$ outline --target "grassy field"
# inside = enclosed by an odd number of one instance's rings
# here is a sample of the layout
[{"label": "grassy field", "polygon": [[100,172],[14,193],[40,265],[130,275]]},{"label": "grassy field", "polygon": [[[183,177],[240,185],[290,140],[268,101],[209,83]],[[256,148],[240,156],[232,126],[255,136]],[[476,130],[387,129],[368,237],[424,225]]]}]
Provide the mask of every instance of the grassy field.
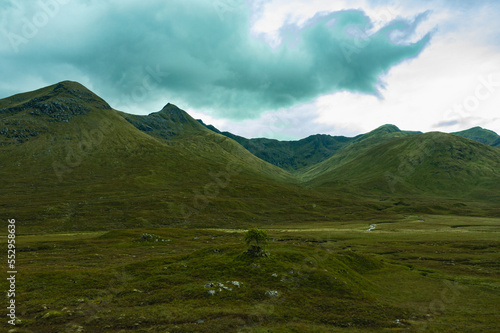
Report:
[{"label": "grassy field", "polygon": [[[252,258],[245,255],[244,229],[198,229],[182,228],[128,229],[94,232],[23,235],[21,229],[17,241],[17,278],[16,295],[18,322],[13,332],[180,332],[430,332],[495,332],[500,325],[498,310],[500,303],[500,219],[426,215],[422,216],[407,216],[400,220],[328,222],[305,225],[276,224],[267,230],[270,238],[267,248],[270,257]],[[4,320],[0,327],[6,332],[13,328]],[[6,280],[2,279],[1,288],[7,290]]]}]

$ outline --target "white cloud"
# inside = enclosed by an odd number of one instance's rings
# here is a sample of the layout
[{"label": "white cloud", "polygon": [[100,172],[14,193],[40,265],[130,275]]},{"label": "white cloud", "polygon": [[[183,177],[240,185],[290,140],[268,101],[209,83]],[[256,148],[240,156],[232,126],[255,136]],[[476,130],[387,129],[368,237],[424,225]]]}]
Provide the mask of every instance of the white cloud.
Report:
[{"label": "white cloud", "polygon": [[[387,90],[383,91],[383,99],[345,92],[321,97],[317,99],[318,122],[338,126],[355,131],[365,132],[387,123],[392,123],[403,129],[426,131],[438,130],[447,132],[461,130],[480,124],[500,133],[499,122],[494,120],[498,115],[500,103],[500,86],[490,92],[482,90],[487,97],[479,99],[477,106],[473,100],[478,86],[492,75],[497,75],[492,81],[500,83],[500,62],[494,60],[499,58],[496,48],[479,45],[471,41],[437,37],[419,58],[393,68],[386,78]],[[459,122],[453,126],[434,126],[441,122],[448,122],[454,120]],[[457,105],[462,106],[463,111],[458,113],[450,111]],[[471,106],[463,106],[468,100]]]},{"label": "white cloud", "polygon": [[[409,130],[453,132],[476,126],[482,126],[500,133],[500,87],[496,87],[487,97],[474,104],[476,88],[493,73],[495,82],[500,82],[500,59],[498,46],[487,44],[489,24],[497,13],[488,6],[479,6],[476,11],[451,8],[442,1],[439,6],[434,6],[428,20],[419,27],[416,38],[439,25],[439,29],[431,44],[418,58],[394,67],[384,79],[387,89],[383,91],[383,99],[349,92],[342,92],[320,97],[314,103],[276,112],[279,118],[293,124],[297,122],[292,119],[300,119],[300,130],[275,128],[274,136],[304,137],[320,132],[335,135],[350,135],[367,132],[383,124],[392,123],[403,129]],[[277,38],[280,26],[287,22],[303,22],[320,11],[326,10],[330,11],[360,7],[375,21],[375,30],[397,16],[410,17],[429,9],[429,3],[416,3],[386,7],[369,6],[367,1],[316,1],[311,2],[275,0],[266,5],[264,14],[254,27],[255,31],[269,34],[274,43],[280,42]],[[268,127],[270,116],[264,115],[259,119],[245,122],[241,124],[227,122],[220,125],[246,137],[253,137],[260,129]],[[462,106],[463,112],[453,112],[456,105]],[[456,123],[451,126],[435,126],[445,122]],[[469,107],[463,107],[468,101]]]}]

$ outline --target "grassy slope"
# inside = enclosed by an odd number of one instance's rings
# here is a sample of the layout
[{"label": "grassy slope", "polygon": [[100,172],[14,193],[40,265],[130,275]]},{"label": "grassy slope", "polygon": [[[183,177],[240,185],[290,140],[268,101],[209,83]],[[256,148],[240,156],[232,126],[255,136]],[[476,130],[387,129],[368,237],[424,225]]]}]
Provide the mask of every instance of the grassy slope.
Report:
[{"label": "grassy slope", "polygon": [[[328,183],[341,183],[367,189],[373,188],[382,191],[396,190],[403,193],[414,192],[429,192],[445,195],[456,192],[458,196],[466,196],[482,189],[495,189],[500,179],[500,154],[498,150],[470,140],[447,134],[437,133],[427,133],[409,137],[396,138],[370,148],[345,163],[336,164],[336,168],[314,178],[310,183],[316,186],[324,185]],[[394,185],[390,185],[390,177],[396,178]]]},{"label": "grassy slope", "polygon": [[[444,140],[439,151],[432,147],[433,141],[419,143],[418,138],[390,124],[353,139],[352,143],[327,160],[299,172],[297,177],[309,187],[322,190],[306,189],[289,173],[257,158],[231,139],[208,130],[176,106],[168,105],[161,111],[147,116],[132,116],[114,110],[100,98],[76,82],[65,82],[29,93],[17,95],[0,101],[2,128],[7,128],[0,135],[3,144],[1,166],[3,210],[18,211],[30,233],[45,230],[90,230],[122,227],[176,225],[245,226],[289,222],[341,219],[345,220],[382,218],[426,208],[436,196],[456,198],[455,192],[459,190],[461,199],[473,198],[482,201],[491,216],[497,209],[498,187],[496,150],[484,150],[482,145],[454,136],[441,136]],[[479,214],[484,211],[466,208],[457,210],[441,210],[442,213]],[[399,205],[399,198],[410,193],[421,195],[410,204]],[[389,194],[389,200],[382,202],[372,196],[377,192]]]},{"label": "grassy slope", "polygon": [[434,212],[459,214],[488,215],[496,216],[500,213],[498,203],[500,196],[500,152],[496,149],[473,141],[449,134],[435,133],[428,133],[409,137],[396,138],[368,149],[346,163],[332,168],[310,180],[309,186],[327,191],[340,188],[347,192],[353,191],[361,195],[377,197],[384,201],[392,202],[395,211],[404,212]]},{"label": "grassy slope", "polygon": [[487,145],[494,146],[498,146],[500,142],[500,136],[496,133],[490,130],[484,129],[480,127],[475,127],[470,129],[458,132],[454,132],[453,134],[467,138]]},{"label": "grassy slope", "polygon": [[[24,137],[3,137],[9,143],[1,147],[0,176],[3,184],[0,193],[4,215],[16,215],[25,227],[23,232],[75,230],[98,230],[144,226],[186,225],[221,226],[246,226],[275,223],[279,221],[308,221],[312,219],[331,219],[345,216],[347,212],[356,211],[346,218],[363,218],[381,214],[353,198],[339,198],[335,195],[327,196],[297,187],[288,173],[257,158],[232,140],[209,131],[194,131],[169,140],[140,131],[124,118],[122,113],[114,110],[82,86],[71,82],[65,82],[62,93],[53,86],[2,101],[12,107],[25,106],[2,114],[3,126],[18,130],[26,128],[31,124],[33,128],[46,128],[34,136]],[[68,110],[59,110],[55,102],[68,101],[89,108],[68,118]],[[38,110],[30,107],[33,98],[48,97],[41,102],[49,106],[38,108],[46,110],[46,114],[38,115],[29,114]]]},{"label": "grassy slope", "polygon": [[342,151],[343,148],[377,134],[384,133],[393,133],[397,132],[407,135],[420,133],[421,132],[402,131],[393,125],[385,125],[369,133],[351,137],[323,135],[313,135],[297,141],[282,141],[264,138],[257,138],[249,139],[227,132],[222,132],[210,125],[205,125],[201,120],[197,120],[207,128],[215,132],[226,136],[235,140],[253,154],[262,159],[272,164],[293,172],[304,173],[303,169],[309,170],[315,168],[315,165]]},{"label": "grassy slope", "polygon": [[353,193],[361,197],[373,197],[376,201],[373,207],[381,210],[402,213],[424,212],[445,214],[498,216],[500,212],[498,203],[500,198],[500,152],[496,149],[471,140],[448,134],[438,133],[421,134],[408,136],[398,132],[387,133],[382,131],[348,146],[329,159],[315,166],[304,169],[300,175],[309,187],[328,193],[336,192]]},{"label": "grassy slope", "polygon": [[176,106],[168,103],[161,111],[145,116],[130,115],[122,112],[121,115],[141,131],[156,138],[161,142],[168,144],[170,146],[177,147],[208,160],[223,160],[227,163],[237,161],[243,165],[248,169],[252,169],[255,174],[266,175],[270,178],[289,182],[293,182],[293,177],[286,171],[257,158],[234,141],[224,136],[209,130],[185,112]]},{"label": "grassy slope", "polygon": [[[386,139],[379,134],[399,133],[404,135],[421,134],[421,132],[409,131],[400,131],[395,125],[385,125],[371,132],[351,138],[350,137],[323,135],[313,135],[301,140],[295,141],[284,141],[262,138],[249,139],[227,132],[222,132],[210,125],[205,125],[201,120],[197,120],[206,128],[235,140],[253,154],[265,161],[282,168],[293,172],[297,171],[301,174],[305,174],[312,170],[322,169],[322,166],[316,166],[334,155],[341,153],[338,157],[344,158],[342,149],[354,143],[357,143],[371,136],[379,136],[381,140]],[[468,130],[452,133],[453,134],[495,147],[500,146],[500,136],[494,132],[480,127],[475,127]],[[313,174],[318,171],[312,171]]]},{"label": "grassy slope", "polygon": [[322,162],[312,166],[298,170],[297,174],[302,180],[306,182],[332,172],[337,168],[355,159],[370,149],[382,143],[395,138],[409,135],[411,135],[401,131],[394,125],[384,125],[366,134],[356,137],[354,141],[339,151],[334,155],[328,159]]},{"label": "grassy slope", "polygon": [[304,167],[318,163],[335,154],[338,150],[347,145],[354,139],[341,136],[315,135],[296,141],[281,141],[263,138],[248,139],[226,132],[222,132],[222,134],[235,140],[252,153],[258,157],[272,164],[291,171]]}]

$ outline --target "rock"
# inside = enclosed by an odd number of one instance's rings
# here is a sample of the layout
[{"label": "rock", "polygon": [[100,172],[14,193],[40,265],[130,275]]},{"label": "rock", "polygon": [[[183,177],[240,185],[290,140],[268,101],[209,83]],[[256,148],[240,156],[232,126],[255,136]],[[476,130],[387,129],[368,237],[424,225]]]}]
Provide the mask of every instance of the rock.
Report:
[{"label": "rock", "polygon": [[278,291],[272,290],[274,291],[267,291],[266,290],[265,295],[272,298],[274,297],[278,297],[279,295]]},{"label": "rock", "polygon": [[47,312],[42,316],[42,319],[48,319],[50,318],[63,316],[64,314],[63,312],[54,310],[51,310]]},{"label": "rock", "polygon": [[278,277],[278,274],[274,273],[270,276],[274,277]]},{"label": "rock", "polygon": [[84,327],[76,324],[70,325],[72,326],[67,327],[66,332],[77,333],[83,333],[84,331]]},{"label": "rock", "polygon": [[[220,293],[222,290],[233,291],[233,289],[229,287],[224,285],[223,283],[218,282],[212,283],[212,282],[204,285],[204,288],[218,288]],[[236,286],[240,287],[240,283],[237,281],[233,281],[232,284]],[[226,282],[229,283],[229,282],[230,281]]]},{"label": "rock", "polygon": [[153,235],[146,233],[145,233],[141,235],[140,240],[141,241],[148,241],[153,239]]}]

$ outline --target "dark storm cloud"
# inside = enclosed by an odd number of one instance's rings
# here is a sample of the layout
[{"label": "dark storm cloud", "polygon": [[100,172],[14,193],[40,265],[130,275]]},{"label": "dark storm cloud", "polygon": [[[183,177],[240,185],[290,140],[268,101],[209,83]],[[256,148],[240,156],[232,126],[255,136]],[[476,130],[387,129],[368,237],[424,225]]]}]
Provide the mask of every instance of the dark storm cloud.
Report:
[{"label": "dark storm cloud", "polygon": [[430,41],[430,34],[415,42],[410,41],[423,14],[412,21],[399,19],[374,32],[369,18],[360,10],[349,10],[319,15],[300,27],[288,27],[294,34],[275,49],[251,33],[251,13],[243,1],[230,5],[216,1],[78,1],[46,0],[28,5],[6,6],[1,9],[3,26],[0,33],[2,39],[0,72],[3,77],[13,77],[19,84],[25,80],[56,82],[67,79],[88,81],[104,97],[126,106],[143,103],[147,98],[162,98],[166,101],[176,101],[187,107],[211,110],[220,116],[234,119],[257,118],[262,112],[309,102],[321,95],[345,90],[381,96],[381,76],[397,63],[418,56]]}]

